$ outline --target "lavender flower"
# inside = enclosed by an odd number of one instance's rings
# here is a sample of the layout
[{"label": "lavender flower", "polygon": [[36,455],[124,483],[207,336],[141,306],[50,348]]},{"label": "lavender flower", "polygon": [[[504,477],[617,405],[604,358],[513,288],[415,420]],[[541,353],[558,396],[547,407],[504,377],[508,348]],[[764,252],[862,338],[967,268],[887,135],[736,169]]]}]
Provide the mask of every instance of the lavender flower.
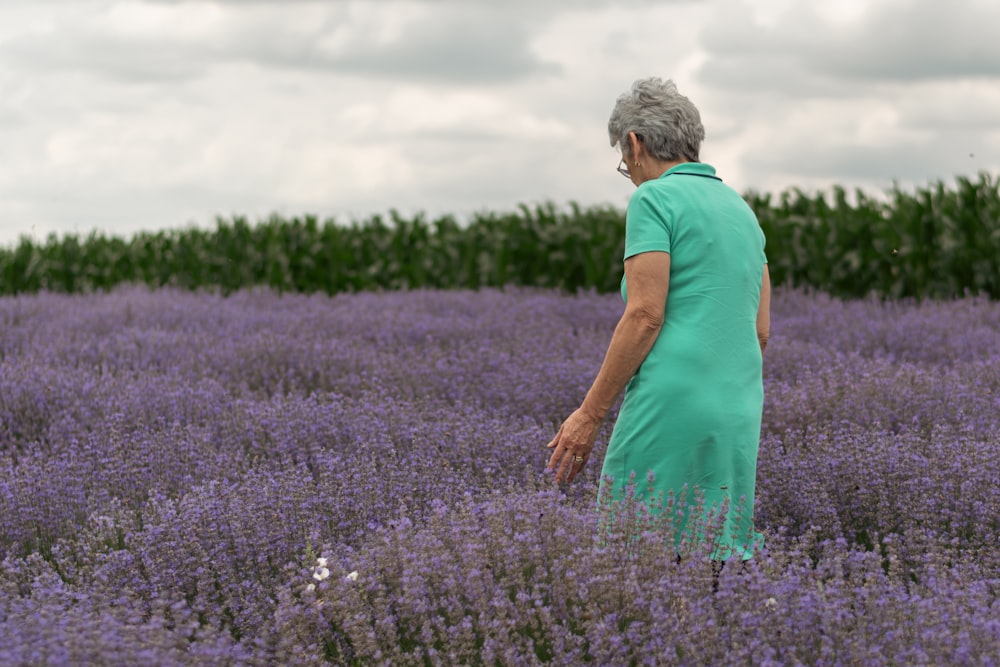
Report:
[{"label": "lavender flower", "polygon": [[639,501],[610,521],[596,498],[597,475],[614,416],[605,425],[588,468],[570,488],[556,491],[542,472],[552,431],[579,402],[596,373],[622,305],[618,296],[525,290],[303,296],[250,291],[231,296],[124,288],[108,294],[72,297],[50,294],[0,299],[0,637],[0,664],[763,664],[991,664],[1000,662],[1000,577],[1000,306],[981,299],[936,303],[841,301],[796,291],[777,291],[765,370],[765,406],[754,512],[767,548],[746,565],[730,562],[717,574],[694,542],[678,564],[667,514],[691,511],[696,492],[661,499],[668,512],[644,511]]}]

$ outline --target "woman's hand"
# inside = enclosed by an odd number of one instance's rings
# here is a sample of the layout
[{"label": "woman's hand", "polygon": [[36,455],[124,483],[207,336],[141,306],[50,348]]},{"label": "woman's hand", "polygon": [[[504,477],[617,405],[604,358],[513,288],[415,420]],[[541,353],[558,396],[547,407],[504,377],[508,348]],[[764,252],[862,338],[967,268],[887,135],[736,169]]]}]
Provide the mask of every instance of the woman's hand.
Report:
[{"label": "woman's hand", "polygon": [[561,426],[556,435],[547,447],[554,450],[547,465],[548,470],[556,470],[555,480],[557,484],[563,481],[569,483],[582,469],[588,460],[601,424],[602,419],[579,408],[570,415]]}]

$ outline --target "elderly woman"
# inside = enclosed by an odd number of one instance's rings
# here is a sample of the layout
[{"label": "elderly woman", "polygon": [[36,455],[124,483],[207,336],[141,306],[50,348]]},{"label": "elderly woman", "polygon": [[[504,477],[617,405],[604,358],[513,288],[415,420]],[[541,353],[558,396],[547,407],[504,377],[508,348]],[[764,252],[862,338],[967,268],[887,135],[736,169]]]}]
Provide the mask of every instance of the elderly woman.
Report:
[{"label": "elderly woman", "polygon": [[[637,185],[627,208],[622,296],[626,304],[597,377],[580,407],[567,418],[548,447],[553,449],[547,468],[556,470],[556,482],[571,481],[588,462],[600,426],[622,389],[625,393],[603,463],[600,494],[619,500],[631,490],[641,497],[651,475],[653,490],[678,499],[704,498],[703,510],[721,512],[726,516],[711,555],[713,559],[750,558],[762,539],[752,523],[757,456],[763,403],[762,357],[769,333],[770,286],[762,232],[755,215],[739,194],[722,182],[710,165],[698,162],[704,131],[697,108],[668,81],[652,78],[635,81],[630,92],[619,97],[608,122],[611,144],[622,151],[618,171]],[[678,539],[690,523],[680,520]]]}]

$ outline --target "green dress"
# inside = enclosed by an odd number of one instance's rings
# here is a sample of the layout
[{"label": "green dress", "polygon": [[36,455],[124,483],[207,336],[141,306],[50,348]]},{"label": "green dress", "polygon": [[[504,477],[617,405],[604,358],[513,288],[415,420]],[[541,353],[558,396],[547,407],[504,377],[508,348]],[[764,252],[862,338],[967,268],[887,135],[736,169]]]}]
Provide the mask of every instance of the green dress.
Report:
[{"label": "green dress", "polygon": [[[644,501],[683,496],[689,502],[703,494],[705,516],[710,509],[726,514],[724,526],[713,546],[712,559],[750,558],[763,539],[753,528],[753,505],[763,400],[762,357],[755,329],[765,258],[763,233],[753,212],[740,195],[716,177],[714,168],[704,163],[684,163],[673,167],[658,179],[641,184],[633,194],[627,208],[625,258],[648,251],[670,252],[670,279],[663,326],[647,358],[628,383],[602,467],[601,498],[622,499],[632,478],[634,493]],[[697,532],[690,510],[676,520],[678,545],[685,532]],[[622,278],[622,297],[627,301],[626,284]]]}]

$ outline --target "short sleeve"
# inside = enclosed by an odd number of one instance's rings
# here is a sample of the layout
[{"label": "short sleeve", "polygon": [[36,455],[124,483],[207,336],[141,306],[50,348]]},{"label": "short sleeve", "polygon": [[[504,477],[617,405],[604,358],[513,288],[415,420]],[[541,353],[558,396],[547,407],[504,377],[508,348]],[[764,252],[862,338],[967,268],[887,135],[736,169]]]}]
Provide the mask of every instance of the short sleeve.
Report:
[{"label": "short sleeve", "polygon": [[625,251],[624,259],[645,252],[656,251],[671,252],[672,223],[669,211],[657,201],[656,193],[651,189],[640,186],[629,199],[626,215]]}]

